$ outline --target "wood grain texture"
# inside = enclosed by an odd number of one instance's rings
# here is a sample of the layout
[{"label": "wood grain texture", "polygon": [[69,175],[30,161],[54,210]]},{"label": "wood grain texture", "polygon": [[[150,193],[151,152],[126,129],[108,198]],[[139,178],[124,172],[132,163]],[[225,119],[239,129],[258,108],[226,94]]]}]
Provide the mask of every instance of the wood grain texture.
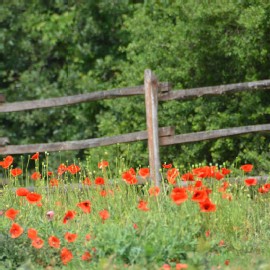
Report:
[{"label": "wood grain texture", "polygon": [[160,145],[166,145],[179,144],[195,142],[221,138],[233,136],[237,135],[241,135],[258,132],[270,132],[270,124],[265,124],[263,125],[259,125],[247,126],[230,128],[210,131],[207,131],[192,133],[176,135],[164,138],[160,138]]},{"label": "wood grain texture", "polygon": [[[108,137],[88,139],[84,140],[72,141],[61,142],[49,143],[33,144],[25,145],[9,145],[0,147],[0,155],[15,154],[22,154],[40,152],[45,152],[45,151],[49,152],[60,151],[75,150],[91,148],[95,147],[104,146],[120,143],[127,143],[136,141],[147,140],[148,136],[147,131],[141,131],[137,132]],[[159,136],[171,136],[174,132],[174,128],[170,127],[164,127],[159,129]]]},{"label": "wood grain texture", "polygon": [[160,186],[161,182],[161,177],[160,172],[161,166],[160,162],[159,147],[158,124],[158,87],[157,80],[151,70],[145,70],[144,84],[145,86],[145,95],[146,117],[147,122],[148,142],[149,161],[150,171],[150,177],[153,182],[155,186]]},{"label": "wood grain texture", "polygon": [[161,93],[159,96],[159,101],[178,100],[184,100],[198,97],[215,95],[219,95],[227,93],[235,93],[243,91],[253,91],[270,89],[270,80],[262,80],[264,81],[260,81],[241,83],[224,85],[207,87],[197,88],[188,89],[182,90],[176,90],[170,91],[167,93]]}]

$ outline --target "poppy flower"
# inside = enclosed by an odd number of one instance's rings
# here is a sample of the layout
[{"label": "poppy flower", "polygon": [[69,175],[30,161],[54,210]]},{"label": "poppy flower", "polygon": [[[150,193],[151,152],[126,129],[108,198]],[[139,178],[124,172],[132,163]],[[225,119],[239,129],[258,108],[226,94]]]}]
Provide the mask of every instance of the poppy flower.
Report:
[{"label": "poppy flower", "polygon": [[48,238],[48,242],[51,247],[55,248],[59,248],[61,243],[59,239],[60,238],[58,238],[55,236],[51,236]]},{"label": "poppy flower", "polygon": [[219,181],[220,180],[224,178],[224,175],[218,171],[214,173],[213,177],[217,180]]},{"label": "poppy flower", "polygon": [[227,193],[223,193],[222,196],[223,199],[228,199],[226,200],[232,201],[233,197],[232,194]]},{"label": "poppy flower", "polygon": [[3,161],[0,162],[0,166],[2,166],[2,168],[6,169],[12,164],[14,159],[13,158],[12,156],[8,156],[4,158]]},{"label": "poppy flower", "polygon": [[91,184],[91,182],[90,178],[86,177],[83,181],[83,183],[82,181],[83,185],[87,185],[90,186]]},{"label": "poppy flower", "polygon": [[245,172],[251,172],[253,168],[253,165],[251,164],[247,164],[243,165],[239,168]]},{"label": "poppy flower", "polygon": [[71,165],[70,164],[67,168],[67,172],[68,170],[71,174],[75,174],[81,170],[79,166],[74,164]]},{"label": "poppy flower", "polygon": [[148,203],[146,201],[140,200],[138,206],[137,206],[139,210],[144,211],[149,211],[149,208],[147,207]]},{"label": "poppy flower", "polygon": [[77,234],[73,234],[68,232],[66,232],[64,238],[65,236],[66,241],[70,242],[74,242],[77,238]]},{"label": "poppy flower", "polygon": [[19,224],[15,223],[13,223],[9,231],[11,236],[11,238],[18,238],[22,234],[24,230],[23,229]]},{"label": "poppy flower", "polygon": [[82,260],[86,261],[90,261],[92,256],[91,255],[87,250],[85,253],[84,251],[84,253],[81,257]]},{"label": "poppy flower", "polygon": [[47,219],[50,221],[53,219],[55,213],[53,212],[55,211],[50,210],[52,211],[48,211],[46,214]]},{"label": "poppy flower", "polygon": [[105,183],[105,182],[104,178],[100,177],[97,177],[95,180],[95,184],[98,185],[104,185]]},{"label": "poppy flower", "polygon": [[31,175],[31,179],[34,180],[39,180],[41,178],[41,174],[39,172],[35,172]]},{"label": "poppy flower", "polygon": [[39,158],[39,152],[36,152],[33,156],[32,154],[31,160],[38,160]]},{"label": "poppy flower", "polygon": [[192,173],[188,172],[188,173],[182,175],[181,178],[183,181],[194,181],[194,175]]},{"label": "poppy flower", "polygon": [[74,219],[74,218],[76,214],[76,212],[71,210],[69,210],[65,215],[63,219],[63,223],[65,224],[70,220]]},{"label": "poppy flower", "polygon": [[65,164],[60,164],[57,170],[58,174],[58,175],[62,175],[63,173],[67,171],[67,168]]},{"label": "poppy flower", "polygon": [[72,260],[73,256],[72,252],[65,247],[63,248],[62,249],[60,255],[60,257],[62,261],[63,264],[65,265]]},{"label": "poppy flower", "polygon": [[154,187],[150,187],[148,191],[150,196],[157,196],[160,192],[160,188],[156,186]]},{"label": "poppy flower", "polygon": [[171,268],[172,267],[168,264],[163,264],[163,267],[162,265],[161,270],[170,270]]},{"label": "poppy flower", "polygon": [[266,185],[265,183],[263,187],[268,190],[270,190],[270,183],[266,183]]},{"label": "poppy flower", "polygon": [[176,266],[175,270],[176,268],[176,270],[187,269],[188,267],[188,265],[186,264],[181,263],[177,263]]},{"label": "poppy flower", "polygon": [[161,166],[165,169],[169,169],[172,168],[172,164],[167,164],[165,163]]},{"label": "poppy flower", "polygon": [[131,170],[124,172],[122,174],[122,179],[127,183],[131,185],[136,184],[138,181],[135,175],[134,173],[133,175],[133,171],[129,171]]},{"label": "poppy flower", "polygon": [[39,249],[43,247],[44,243],[44,241],[40,238],[38,237],[32,240],[32,244],[31,245],[37,249]]},{"label": "poppy flower", "polygon": [[101,210],[99,213],[100,218],[104,221],[105,220],[109,218],[110,216],[109,212],[106,210]]},{"label": "poppy flower", "polygon": [[81,210],[85,213],[90,213],[91,211],[91,204],[89,200],[87,200],[82,202],[81,202],[76,205],[80,208],[81,208]]},{"label": "poppy flower", "polygon": [[149,177],[150,173],[150,172],[149,168],[141,168],[138,173],[141,177],[145,179],[145,178]]},{"label": "poppy flower", "polygon": [[217,190],[220,192],[225,192],[226,190],[229,186],[229,182],[223,182],[222,186]]},{"label": "poppy flower", "polygon": [[175,181],[176,177],[180,174],[179,173],[178,169],[174,168],[170,169],[167,171],[167,179],[169,183],[174,185],[175,183],[176,185],[176,179]]},{"label": "poppy flower", "polygon": [[134,222],[133,227],[136,231],[138,228],[139,228],[137,224],[135,223]]},{"label": "poppy flower", "polygon": [[107,191],[104,189],[103,188],[100,192],[101,197],[106,197],[107,195]]},{"label": "poppy flower", "polygon": [[98,163],[98,168],[100,169],[105,168],[109,166],[109,162],[104,160]]},{"label": "poppy flower", "polygon": [[207,230],[205,233],[206,238],[207,237],[210,237],[211,232],[209,231],[211,230]]},{"label": "poppy flower", "polygon": [[91,235],[89,234],[88,233],[85,237],[86,242],[87,241],[90,241],[91,239]]},{"label": "poppy flower", "polygon": [[5,213],[5,216],[10,219],[13,220],[15,219],[17,215],[20,211],[18,210],[16,210],[12,208],[8,209]]},{"label": "poppy flower", "polygon": [[54,178],[49,181],[49,185],[52,187],[56,187],[60,184],[59,183],[58,179]]},{"label": "poppy flower", "polygon": [[175,187],[172,191],[170,197],[171,195],[171,198],[174,202],[175,204],[179,205],[184,202],[188,199],[188,196],[186,191],[185,188],[177,187]]},{"label": "poppy flower", "polygon": [[253,186],[257,184],[257,179],[255,178],[248,178],[250,179],[245,179],[245,182],[246,186]]},{"label": "poppy flower", "polygon": [[200,167],[192,170],[192,173],[196,175],[197,177],[202,178],[209,178],[214,177],[215,171],[216,173],[217,167],[215,166],[202,166],[204,167]]},{"label": "poppy flower", "polygon": [[29,228],[27,233],[28,237],[28,238],[33,240],[38,237],[38,233],[36,229],[32,228]]},{"label": "poppy flower", "polygon": [[222,168],[221,171],[222,174],[225,175],[232,173],[230,172],[232,171],[226,168]]},{"label": "poppy flower", "polygon": [[29,193],[31,192],[26,188],[18,188],[16,191],[16,195],[19,196],[25,196]]},{"label": "poppy flower", "polygon": [[22,174],[22,169],[18,168],[14,168],[13,170],[12,168],[10,172],[13,177],[14,177],[18,176]]},{"label": "poppy flower", "polygon": [[208,197],[208,195],[206,191],[204,190],[196,190],[196,192],[195,190],[191,199],[192,201],[199,202],[204,202]]},{"label": "poppy flower", "polygon": [[263,194],[264,193],[268,193],[269,191],[269,190],[264,188],[264,186],[258,188],[258,192]]},{"label": "poppy flower", "polygon": [[199,181],[196,181],[194,187],[198,188],[203,186],[203,182],[201,180],[197,180]]},{"label": "poppy flower", "polygon": [[32,204],[35,203],[39,202],[42,198],[42,197],[41,195],[37,193],[31,192],[32,193],[28,193],[26,196],[26,200],[27,198],[28,202]]},{"label": "poppy flower", "polygon": [[133,169],[135,168],[131,168],[127,171],[130,173],[135,176],[136,174],[135,170]]},{"label": "poppy flower", "polygon": [[48,171],[47,173],[47,177],[48,175],[49,177],[53,175],[53,172],[52,171]]},{"label": "poppy flower", "polygon": [[201,212],[212,212],[216,211],[216,205],[212,203],[210,199],[208,197],[204,202],[200,202],[199,204]]}]

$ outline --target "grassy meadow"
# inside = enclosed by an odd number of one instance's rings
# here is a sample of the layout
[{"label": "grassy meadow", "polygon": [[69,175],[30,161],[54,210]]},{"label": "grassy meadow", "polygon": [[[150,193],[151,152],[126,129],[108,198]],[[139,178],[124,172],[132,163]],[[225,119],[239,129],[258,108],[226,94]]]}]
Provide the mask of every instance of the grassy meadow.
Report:
[{"label": "grassy meadow", "polygon": [[[140,168],[132,168],[119,161],[113,164],[103,160],[97,163],[74,161],[51,165],[49,153],[42,160],[37,152],[25,162],[15,164],[12,156],[4,156],[0,162],[0,172],[3,178],[8,180],[1,190],[0,203],[0,269],[135,269],[242,269],[270,269],[269,245],[270,229],[270,182],[260,183],[254,176],[255,169],[252,164],[243,164],[231,167],[206,165],[193,166],[187,171],[166,163],[162,165],[162,182],[160,187],[152,186],[149,180],[149,170],[147,166]],[[144,184],[137,184],[145,179]]]}]

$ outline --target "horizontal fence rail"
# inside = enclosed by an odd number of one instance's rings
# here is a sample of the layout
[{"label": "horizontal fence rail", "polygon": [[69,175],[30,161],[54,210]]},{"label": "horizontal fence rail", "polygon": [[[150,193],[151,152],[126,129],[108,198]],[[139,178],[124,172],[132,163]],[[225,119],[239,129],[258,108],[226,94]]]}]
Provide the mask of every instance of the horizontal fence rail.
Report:
[{"label": "horizontal fence rail", "polygon": [[[148,136],[147,131],[140,131],[138,132],[108,137],[88,139],[86,140],[71,141],[50,143],[33,144],[23,145],[9,145],[0,147],[0,154],[4,155],[7,154],[23,154],[35,152],[42,152],[49,151],[47,152],[62,151],[77,150],[102,146],[106,146],[119,143],[127,143],[137,141],[147,140]],[[174,127],[164,127],[159,129],[159,136],[162,137],[166,136],[170,136],[174,134]]]},{"label": "horizontal fence rail", "polygon": [[[40,100],[24,101],[0,104],[0,113],[14,112],[46,108],[64,106],[71,105],[93,101],[96,101],[106,99],[112,99],[116,98],[133,96],[140,95],[144,95],[144,85],[140,85],[142,86],[137,86],[117,89],[102,91],[98,91],[89,93],[63,97],[52,98]],[[164,83],[160,82],[158,87],[161,92],[165,92],[169,90],[169,84],[165,82]]]},{"label": "horizontal fence rail", "polygon": [[161,93],[159,96],[159,101],[179,100],[183,100],[195,98],[197,97],[218,95],[231,93],[235,93],[244,91],[265,90],[269,89],[270,91],[270,80],[263,80],[261,81],[251,82],[232,84],[216,86],[196,88],[181,90],[176,90],[170,91],[167,93]]},{"label": "horizontal fence rail", "polygon": [[229,137],[239,135],[243,135],[251,133],[266,132],[270,132],[270,124],[264,124],[262,125],[258,125],[248,126],[229,128],[217,130],[207,131],[198,132],[194,133],[190,133],[177,135],[174,135],[167,137],[160,138],[160,145],[167,145],[178,144],[189,143],[208,140]]}]

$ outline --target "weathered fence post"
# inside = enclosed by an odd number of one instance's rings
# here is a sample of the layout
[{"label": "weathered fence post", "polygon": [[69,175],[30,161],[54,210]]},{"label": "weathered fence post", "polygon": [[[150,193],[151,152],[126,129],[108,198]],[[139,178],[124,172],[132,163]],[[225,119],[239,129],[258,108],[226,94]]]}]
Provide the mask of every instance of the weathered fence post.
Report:
[{"label": "weathered fence post", "polygon": [[157,79],[154,75],[151,70],[147,69],[144,74],[144,85],[145,95],[146,115],[148,138],[149,161],[150,169],[150,177],[153,182],[156,186],[160,186],[161,181],[160,168],[161,168],[159,152],[159,146],[158,123],[158,84]]},{"label": "weathered fence post", "polygon": [[5,101],[5,96],[4,95],[0,93],[0,103],[4,103]]}]

